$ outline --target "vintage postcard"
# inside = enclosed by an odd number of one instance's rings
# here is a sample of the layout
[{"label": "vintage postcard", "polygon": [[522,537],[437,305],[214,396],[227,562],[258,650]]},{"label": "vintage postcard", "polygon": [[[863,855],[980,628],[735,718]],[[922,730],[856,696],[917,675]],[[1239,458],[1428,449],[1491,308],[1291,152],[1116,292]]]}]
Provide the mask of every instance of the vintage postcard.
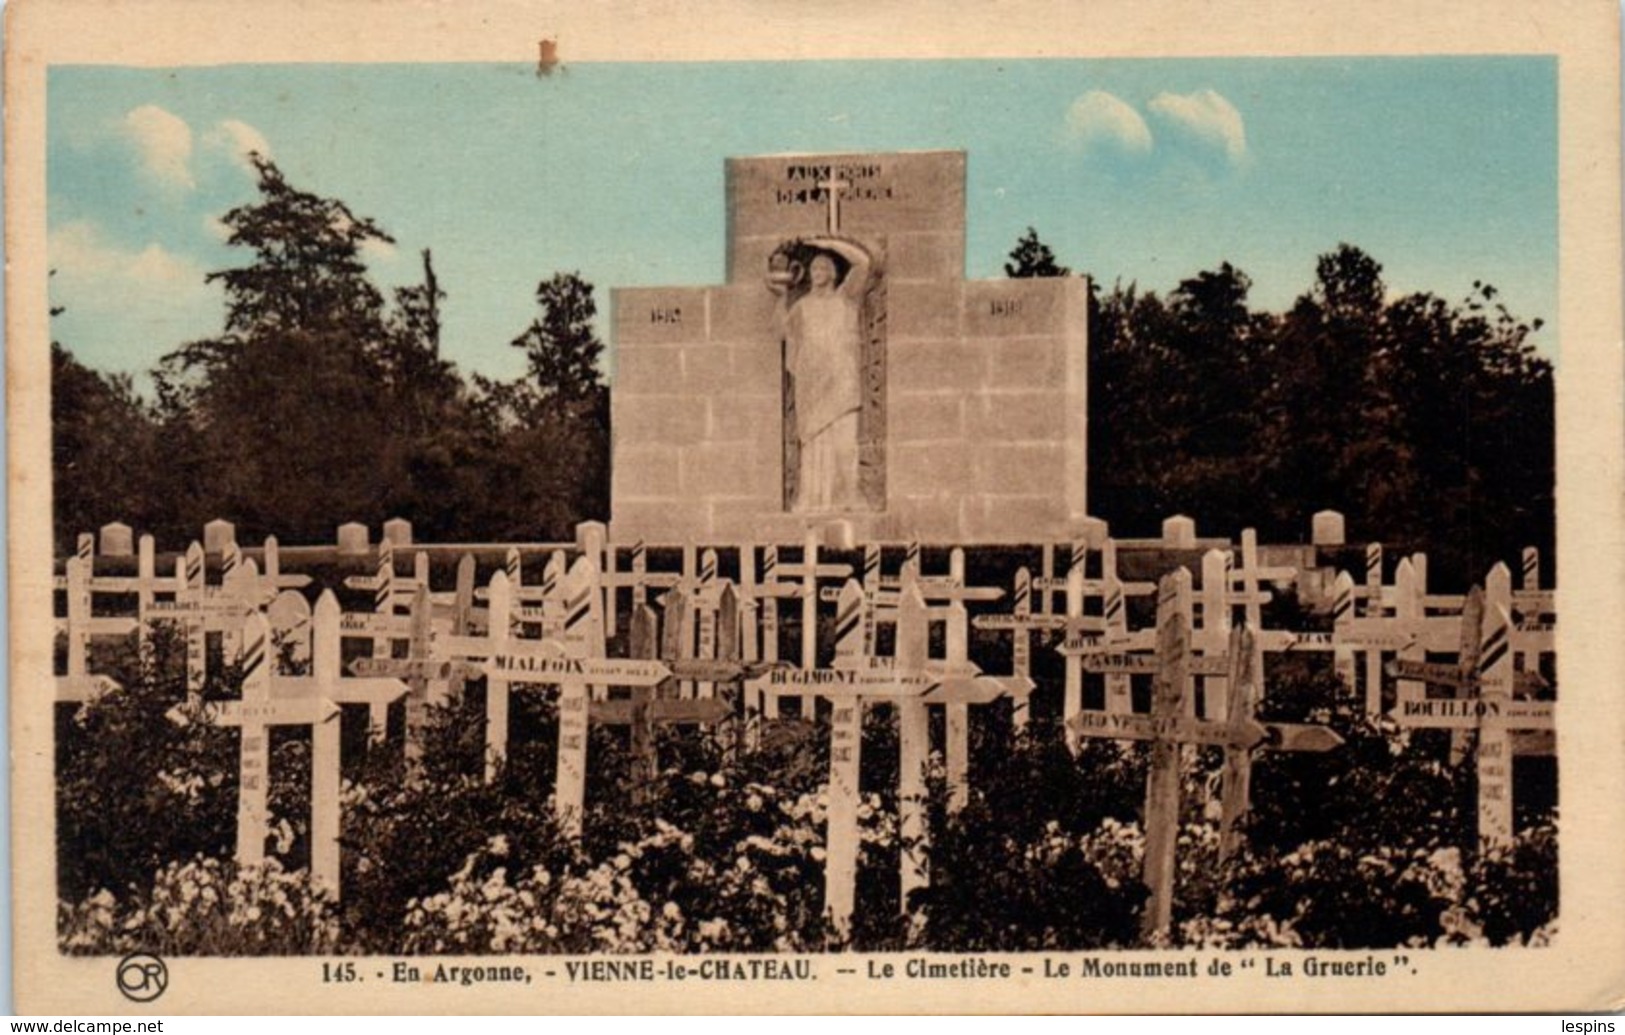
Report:
[{"label": "vintage postcard", "polygon": [[1142,1012],[1597,1011],[1625,1005],[1625,704],[1620,695],[1622,421],[1618,11],[1614,4],[1146,3],[289,4],[20,0],[6,12],[6,166],[10,664],[16,1005],[24,1013]]}]

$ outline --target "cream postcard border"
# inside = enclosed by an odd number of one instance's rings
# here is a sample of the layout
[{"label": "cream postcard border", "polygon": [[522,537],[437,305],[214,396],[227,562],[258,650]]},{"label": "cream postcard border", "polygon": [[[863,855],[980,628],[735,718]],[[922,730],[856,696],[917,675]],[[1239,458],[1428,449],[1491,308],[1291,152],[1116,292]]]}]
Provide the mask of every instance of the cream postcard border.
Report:
[{"label": "cream postcard border", "polygon": [[[427,0],[14,0],[6,10],[5,94],[10,651],[15,1004],[20,1013],[376,1013],[791,1012],[1275,1012],[1604,1010],[1625,1007],[1625,638],[1620,635],[1625,527],[1625,391],[1621,359],[1619,7],[1611,0],[1406,2],[1402,0],[1224,0],[1015,0],[1005,3],[831,0],[803,4],[616,0],[601,4]],[[45,226],[45,83],[52,64],[172,66],[236,63],[534,61],[540,37],[557,37],[564,62],[908,58],[1551,54],[1559,60],[1561,358],[1558,370],[1558,583],[1563,603],[1558,652],[1567,691],[1559,714],[1561,927],[1555,945],[1538,949],[1405,951],[1415,972],[1371,980],[1236,977],[1183,982],[1047,980],[1037,975],[998,981],[875,981],[834,975],[834,968],[899,957],[813,957],[819,981],[473,986],[322,985],[318,959],[171,960],[169,992],[145,1009],[117,995],[109,959],[68,959],[56,954],[52,734],[49,709],[52,569]],[[1238,952],[1113,953],[1118,958],[1236,959]],[[1004,958],[1036,966],[1038,954]]]}]

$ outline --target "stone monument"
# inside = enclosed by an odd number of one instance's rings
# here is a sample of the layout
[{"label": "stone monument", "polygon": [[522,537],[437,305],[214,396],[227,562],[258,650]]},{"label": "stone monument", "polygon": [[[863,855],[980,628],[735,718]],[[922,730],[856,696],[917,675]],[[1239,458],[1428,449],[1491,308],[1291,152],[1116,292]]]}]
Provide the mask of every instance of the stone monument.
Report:
[{"label": "stone monument", "polygon": [[736,158],[727,162],[727,284],[708,287],[626,288],[612,292],[612,337],[617,357],[612,389],[612,528],[616,541],[682,542],[799,541],[808,529],[839,519],[870,541],[1012,543],[1068,538],[1085,523],[1087,284],[1082,278],[964,280],[966,157],[962,151]]}]

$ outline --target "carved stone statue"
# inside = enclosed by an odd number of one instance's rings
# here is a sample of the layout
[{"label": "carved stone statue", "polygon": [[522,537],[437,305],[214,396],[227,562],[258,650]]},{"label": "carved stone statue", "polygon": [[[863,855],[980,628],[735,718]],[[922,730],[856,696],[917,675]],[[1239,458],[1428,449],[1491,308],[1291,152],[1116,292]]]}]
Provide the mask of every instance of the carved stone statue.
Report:
[{"label": "carved stone statue", "polygon": [[860,418],[864,397],[865,338],[863,307],[872,267],[871,255],[857,243],[837,237],[819,237],[795,242],[777,251],[770,263],[768,287],[780,297],[779,314],[787,381],[787,499],[796,511],[813,512],[852,509],[867,506],[860,478]]}]

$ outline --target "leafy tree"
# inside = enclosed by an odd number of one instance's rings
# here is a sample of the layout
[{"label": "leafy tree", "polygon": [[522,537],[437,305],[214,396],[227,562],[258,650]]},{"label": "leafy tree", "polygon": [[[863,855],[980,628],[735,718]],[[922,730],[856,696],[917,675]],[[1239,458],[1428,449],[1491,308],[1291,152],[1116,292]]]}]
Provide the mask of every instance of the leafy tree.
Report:
[{"label": "leafy tree", "polygon": [[1182,282],[1166,299],[1119,285],[1091,306],[1091,508],[1124,529],[1150,532],[1171,513],[1189,513],[1211,527],[1232,528],[1255,523],[1259,430],[1264,417],[1253,403],[1269,377],[1268,357],[1273,321],[1247,308],[1250,279],[1228,263]]},{"label": "leafy tree", "polygon": [[1040,240],[1034,227],[1029,227],[1010,254],[1009,261],[1003,265],[1007,276],[1013,278],[1048,277],[1061,277],[1069,275],[1070,271],[1067,267],[1058,265],[1052,249]]},{"label": "leafy tree", "polygon": [[226,316],[220,336],[188,344],[166,357],[157,375],[160,405],[188,491],[176,501],[181,526],[192,528],[214,516],[230,516],[251,534],[274,532],[287,538],[319,541],[344,519],[377,522],[397,512],[412,518],[412,503],[450,462],[431,447],[458,395],[455,374],[438,357],[438,290],[427,255],[425,286],[399,292],[394,314],[368,278],[360,250],[369,242],[390,242],[388,233],[341,202],[294,188],[271,161],[256,155],[260,198],[225,215],[229,244],[251,251],[249,264],[207,275],[226,289]]},{"label": "leafy tree", "polygon": [[1481,579],[1487,566],[1529,544],[1551,549],[1554,508],[1554,414],[1550,364],[1536,354],[1528,338],[1538,324],[1523,324],[1497,302],[1494,287],[1478,284],[1472,297],[1455,306],[1427,293],[1387,301],[1379,263],[1346,243],[1319,261],[1313,291],[1299,299],[1280,327],[1272,363],[1275,375],[1265,404],[1272,418],[1263,445],[1275,471],[1262,491],[1276,526],[1296,527],[1314,509],[1333,507],[1349,515],[1352,535],[1428,549],[1441,579],[1460,585]]},{"label": "leafy tree", "polygon": [[253,153],[250,158],[259,176],[260,202],[232,209],[222,220],[229,230],[227,244],[252,249],[255,261],[248,266],[210,273],[205,280],[223,283],[227,296],[226,334],[252,336],[257,332],[342,330],[357,338],[376,333],[382,314],[383,298],[367,279],[360,248],[368,242],[393,243],[393,239],[372,220],[356,216],[342,201],[322,197],[291,187],[271,160]]},{"label": "leafy tree", "polygon": [[383,505],[392,515],[408,517],[423,536],[452,538],[478,534],[468,524],[463,492],[477,500],[487,488],[468,478],[469,466],[478,464],[469,393],[454,365],[441,357],[441,303],[446,297],[435,274],[431,251],[422,251],[423,281],[394,290],[394,308],[386,315],[384,345],[381,355],[386,395],[394,402],[387,416],[391,435],[401,448],[402,480],[393,486]]},{"label": "leafy tree", "polygon": [[71,554],[76,533],[94,530],[114,520],[129,523],[152,513],[164,499],[166,478],[160,460],[158,432],[150,410],[138,396],[129,375],[103,375],[81,364],[61,343],[51,343],[51,403],[55,549],[59,555]]},{"label": "leafy tree", "polygon": [[538,285],[536,296],[541,312],[521,336],[513,341],[513,346],[525,350],[531,377],[540,401],[574,404],[594,401],[603,390],[599,363],[604,347],[591,325],[597,311],[590,286],[577,272],[557,274]]},{"label": "leafy tree", "polygon": [[[1375,359],[1383,353],[1387,336],[1380,265],[1355,248],[1343,244],[1334,252],[1319,259],[1315,285],[1285,316],[1276,342],[1275,377],[1267,400],[1274,419],[1264,445],[1276,470],[1268,496],[1277,500],[1272,512],[1277,523],[1290,522],[1305,498],[1322,500],[1312,508],[1330,507],[1348,514],[1355,536],[1364,533],[1367,505],[1385,495],[1412,500],[1417,488],[1405,481],[1405,469],[1395,454],[1399,441],[1382,433],[1393,417]],[[1413,529],[1408,525],[1377,531],[1376,538],[1404,538]]]},{"label": "leafy tree", "polygon": [[1250,311],[1247,276],[1227,264],[1184,281],[1165,298],[1120,285],[1092,296],[1090,334],[1091,508],[1127,534],[1152,534],[1161,518],[1181,511],[1222,532],[1254,526],[1268,539],[1298,537],[1309,514],[1330,507],[1349,515],[1351,535],[1431,552],[1439,580],[1460,585],[1483,578],[1485,568],[1525,545],[1552,548],[1554,435],[1551,369],[1528,341],[1537,326],[1513,318],[1487,284],[1458,306],[1426,293],[1390,301],[1379,262],[1346,243],[1318,260],[1314,285],[1281,318]]},{"label": "leafy tree", "polygon": [[541,535],[566,539],[578,521],[607,518],[609,453],[608,394],[598,366],[604,347],[591,324],[596,312],[591,286],[576,273],[560,273],[541,283],[536,290],[540,313],[512,345],[527,352],[528,374],[514,382],[500,382],[476,376],[473,411],[478,429],[481,476],[503,486],[505,491],[484,501],[479,519],[482,535],[523,538]]}]

